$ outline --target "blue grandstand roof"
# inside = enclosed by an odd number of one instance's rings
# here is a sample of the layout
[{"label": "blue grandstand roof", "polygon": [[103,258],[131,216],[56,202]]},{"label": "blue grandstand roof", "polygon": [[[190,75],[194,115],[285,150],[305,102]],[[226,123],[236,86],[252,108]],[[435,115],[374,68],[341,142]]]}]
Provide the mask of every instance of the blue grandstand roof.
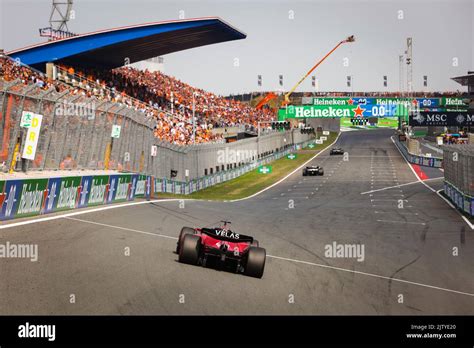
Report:
[{"label": "blue grandstand roof", "polygon": [[32,66],[45,72],[45,64],[49,62],[60,63],[72,66],[93,67],[101,69],[111,69],[125,65],[126,57],[132,63],[174,52],[201,46],[246,38],[246,34],[238,30],[217,17],[204,17],[191,19],[149,23],[106,30],[84,34],[64,39],[39,44],[8,52],[9,56],[20,59],[22,63]]}]

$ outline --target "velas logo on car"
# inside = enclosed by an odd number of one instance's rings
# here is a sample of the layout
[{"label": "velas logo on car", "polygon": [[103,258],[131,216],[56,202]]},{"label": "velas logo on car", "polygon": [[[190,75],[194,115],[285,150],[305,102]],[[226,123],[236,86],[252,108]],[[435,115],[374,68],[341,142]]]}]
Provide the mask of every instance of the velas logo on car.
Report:
[{"label": "velas logo on car", "polygon": [[228,238],[239,239],[240,237],[238,233],[234,233],[230,231],[222,230],[216,230],[215,232],[217,236],[226,237]]}]

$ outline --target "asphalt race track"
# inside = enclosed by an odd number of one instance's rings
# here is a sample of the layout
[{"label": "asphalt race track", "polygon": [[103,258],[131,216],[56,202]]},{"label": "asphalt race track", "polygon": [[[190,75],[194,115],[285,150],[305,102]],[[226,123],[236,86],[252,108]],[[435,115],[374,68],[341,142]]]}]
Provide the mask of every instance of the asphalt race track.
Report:
[{"label": "asphalt race track", "polygon": [[[330,156],[327,150],[312,162],[324,166],[325,176],[302,177],[300,170],[281,183],[253,198],[236,202],[185,201],[184,209],[175,201],[149,203],[89,213],[0,230],[0,243],[37,243],[39,250],[38,262],[21,259],[0,259],[0,314],[474,314],[474,232],[451,207],[433,192],[419,182],[390,139],[392,130],[342,132],[337,144],[350,154],[346,162],[342,156]],[[256,279],[217,270],[180,264],[175,253],[176,238],[182,226],[215,226],[222,218],[231,220],[233,230],[256,237],[267,251],[267,263],[263,279]],[[325,256],[325,245],[334,243],[364,244],[365,256],[361,262],[354,258],[329,258]],[[441,188],[442,178],[426,182],[436,190]],[[430,178],[443,177],[438,169],[429,172]],[[416,183],[385,190],[378,189],[412,182]],[[453,248],[458,248],[459,256],[453,256]],[[70,303],[71,294],[75,295],[75,303]],[[124,255],[128,247],[131,255]]]}]

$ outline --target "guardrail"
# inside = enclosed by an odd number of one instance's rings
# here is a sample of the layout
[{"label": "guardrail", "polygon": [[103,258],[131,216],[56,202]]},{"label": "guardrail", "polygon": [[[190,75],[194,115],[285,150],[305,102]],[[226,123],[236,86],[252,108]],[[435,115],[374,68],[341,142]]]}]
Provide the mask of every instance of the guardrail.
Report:
[{"label": "guardrail", "polygon": [[442,168],[443,164],[443,159],[436,157],[429,157],[417,155],[410,153],[404,144],[396,137],[394,137],[395,144],[400,151],[408,162],[419,165],[430,167],[438,168]]},{"label": "guardrail", "polygon": [[459,189],[455,186],[449,182],[445,180],[444,183],[444,193],[452,202],[458,209],[468,214],[470,217],[474,217],[474,197],[468,195],[464,193]]}]

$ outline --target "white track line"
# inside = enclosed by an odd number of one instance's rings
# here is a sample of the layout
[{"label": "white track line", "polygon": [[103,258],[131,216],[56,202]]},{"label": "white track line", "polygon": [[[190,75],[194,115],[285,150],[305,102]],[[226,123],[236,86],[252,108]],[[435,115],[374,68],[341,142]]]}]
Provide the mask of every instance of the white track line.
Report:
[{"label": "white track line", "polygon": [[[379,189],[372,190],[370,191],[362,192],[361,195],[363,195],[375,192],[387,190],[394,188],[399,188],[399,187],[411,185],[420,183],[420,181],[414,181],[408,183],[392,186],[387,187]],[[426,181],[439,180],[444,178],[442,177],[438,177],[440,178],[433,178],[425,180]]]},{"label": "white track line", "polygon": [[386,220],[378,219],[377,222],[392,223],[410,224],[421,225],[426,225],[426,223],[414,222],[401,221],[391,220]]},{"label": "white track line", "polygon": [[3,225],[0,225],[0,230],[15,227],[37,223],[55,220],[84,214],[102,211],[119,208],[132,206],[145,204],[158,202],[173,201],[178,201],[181,199],[169,199],[165,200],[155,200],[145,201],[133,202],[122,204],[118,204],[103,206],[91,209],[85,210],[77,209],[79,210],[68,213],[58,215],[42,217],[37,218]]},{"label": "white track line", "polygon": [[69,217],[65,217],[65,219],[72,220],[85,223],[97,225],[101,226],[106,227],[123,230],[137,233],[155,236],[165,238],[176,240],[179,238],[170,236],[159,234],[133,229],[117,226],[101,223],[96,222],[92,221],[74,218]]},{"label": "white track line", "polygon": [[298,263],[325,268],[346,272],[356,274],[368,276],[397,282],[405,283],[433,289],[474,297],[474,294],[445,288],[430,285],[411,281],[374,274],[360,271],[356,271],[351,269],[346,269],[338,267],[321,264],[305,261],[298,260],[282,257],[271,255],[266,255],[267,257]]},{"label": "white track line", "polygon": [[426,187],[430,190],[435,193],[442,198],[446,202],[447,202],[449,206],[455,210],[468,225],[470,228],[474,230],[474,225],[462,214],[458,211],[458,209],[447,200],[443,197],[434,189],[428,185],[422,180],[419,177],[416,172],[411,165],[406,159],[403,155],[402,153],[396,145],[394,139],[393,141],[393,137],[389,137],[393,143],[395,147],[399,152],[401,156],[405,161],[419,182],[420,182]]},{"label": "white track line", "polygon": [[[272,255],[266,255],[267,257],[277,259],[298,263],[304,264],[341,271],[383,279],[415,285],[434,289],[448,292],[470,296],[474,297],[474,294],[430,285],[409,281],[401,279],[388,277],[375,274],[352,270],[353,269],[346,269],[338,267],[298,260]],[[67,219],[76,221],[86,223],[112,228],[153,236],[167,239],[178,240],[178,238],[170,236],[132,229],[106,224],[85,220],[73,218],[67,218]]]}]

